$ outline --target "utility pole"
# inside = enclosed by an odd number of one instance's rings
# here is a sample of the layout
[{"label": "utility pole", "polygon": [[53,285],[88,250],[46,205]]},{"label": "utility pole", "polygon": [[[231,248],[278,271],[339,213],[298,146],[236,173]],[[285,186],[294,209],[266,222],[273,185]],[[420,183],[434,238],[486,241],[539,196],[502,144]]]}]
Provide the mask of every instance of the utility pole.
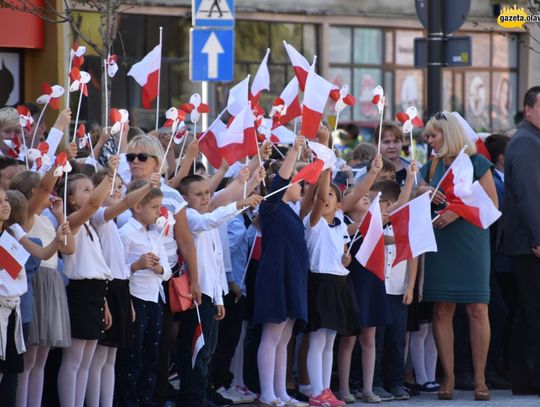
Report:
[{"label": "utility pole", "polygon": [[442,73],[444,45],[444,36],[442,25],[442,2],[439,0],[427,0],[427,13],[428,17],[427,26],[428,30],[427,37],[427,85],[428,93],[427,97],[428,107],[428,117],[431,117],[442,109]]}]

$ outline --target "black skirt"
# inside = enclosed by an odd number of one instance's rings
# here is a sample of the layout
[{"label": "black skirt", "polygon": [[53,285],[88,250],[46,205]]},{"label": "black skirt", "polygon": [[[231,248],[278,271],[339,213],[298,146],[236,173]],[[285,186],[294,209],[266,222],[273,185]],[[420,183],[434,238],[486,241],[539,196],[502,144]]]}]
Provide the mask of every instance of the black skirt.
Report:
[{"label": "black skirt", "polygon": [[110,328],[104,332],[99,341],[100,344],[105,346],[123,348],[130,348],[132,340],[133,328],[131,305],[131,298],[129,288],[129,280],[115,279],[109,283],[106,297],[108,306],[112,317],[112,324]]},{"label": "black skirt", "polygon": [[107,280],[87,279],[81,280],[71,280],[66,288],[71,328],[71,336],[74,338],[88,340],[98,340],[104,332],[104,303],[109,283]]},{"label": "black skirt", "polygon": [[7,340],[5,354],[5,360],[0,360],[0,373],[5,374],[15,374],[22,373],[24,369],[23,353],[19,354],[18,353],[15,341],[15,330],[16,312],[12,311],[9,317],[7,331]]},{"label": "black skirt", "polygon": [[315,273],[310,272],[308,279],[308,310],[309,330],[314,331],[323,328],[333,330],[344,336],[351,336],[360,334],[360,325],[356,314],[353,300],[350,289],[347,282],[347,277],[329,274]]}]

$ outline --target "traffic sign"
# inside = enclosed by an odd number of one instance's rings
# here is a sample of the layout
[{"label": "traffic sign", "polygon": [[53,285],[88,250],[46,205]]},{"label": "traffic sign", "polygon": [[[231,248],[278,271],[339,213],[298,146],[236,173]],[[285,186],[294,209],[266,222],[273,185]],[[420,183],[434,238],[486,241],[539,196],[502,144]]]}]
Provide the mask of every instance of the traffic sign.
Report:
[{"label": "traffic sign", "polygon": [[[442,0],[442,30],[444,34],[449,34],[460,28],[468,16],[471,4],[471,0]],[[428,29],[427,0],[415,0],[415,5],[418,18],[426,30]]]},{"label": "traffic sign", "polygon": [[[443,38],[442,44],[443,48],[443,66],[450,67],[456,67],[471,66],[472,62],[471,47],[471,36],[449,36]],[[424,37],[414,39],[414,61],[415,67],[420,68],[427,66],[427,39]]]},{"label": "traffic sign", "polygon": [[190,81],[219,81],[223,82],[232,81],[234,76],[234,31],[229,29],[202,29],[192,28],[190,32]]},{"label": "traffic sign", "polygon": [[234,0],[192,0],[192,26],[197,27],[234,27],[235,21],[235,17]]}]

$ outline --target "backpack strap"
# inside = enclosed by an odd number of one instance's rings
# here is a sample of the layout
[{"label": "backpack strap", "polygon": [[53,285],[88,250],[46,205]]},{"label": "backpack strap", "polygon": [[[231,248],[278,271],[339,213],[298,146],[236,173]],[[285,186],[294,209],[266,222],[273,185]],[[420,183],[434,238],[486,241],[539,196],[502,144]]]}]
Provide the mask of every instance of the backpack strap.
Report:
[{"label": "backpack strap", "polygon": [[428,175],[427,183],[430,184],[430,183],[433,178],[436,168],[440,159],[439,157],[434,157],[436,158],[433,158],[430,166],[429,177]]}]

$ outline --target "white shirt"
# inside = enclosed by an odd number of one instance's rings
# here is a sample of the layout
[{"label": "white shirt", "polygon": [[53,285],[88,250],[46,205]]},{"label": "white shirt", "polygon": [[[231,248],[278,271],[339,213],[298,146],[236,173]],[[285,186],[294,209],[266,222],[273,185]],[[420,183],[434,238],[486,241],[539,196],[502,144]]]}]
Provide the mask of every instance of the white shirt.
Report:
[{"label": "white shirt", "polygon": [[130,276],[130,271],[126,261],[124,247],[121,240],[118,228],[113,220],[105,221],[104,214],[106,208],[102,207],[90,219],[98,234],[102,245],[102,250],[105,261],[112,273],[113,278],[116,279],[127,280]]},{"label": "white shirt", "polygon": [[[56,232],[55,228],[50,220],[47,216],[43,215],[34,215],[34,223],[28,234],[29,237],[33,237],[38,238],[42,241],[42,246],[45,247],[52,243],[56,236]],[[44,267],[53,269],[57,269],[58,265],[58,255],[56,251],[52,257],[46,260],[41,260],[40,267]]]},{"label": "white shirt", "polygon": [[344,276],[348,275],[349,271],[342,265],[342,257],[344,254],[344,245],[350,241],[347,230],[346,224],[338,218],[335,218],[335,222],[340,224],[333,227],[330,226],[323,216],[315,226],[310,225],[311,212],[304,220],[306,242],[310,261],[310,271],[314,273],[320,273]]},{"label": "white shirt", "polygon": [[162,282],[168,280],[171,276],[171,269],[167,260],[167,255],[163,245],[163,239],[159,240],[159,233],[153,225],[148,230],[138,221],[132,217],[119,231],[120,237],[124,247],[127,264],[130,269],[132,263],[136,262],[142,255],[151,252],[155,253],[160,259],[160,263],[163,268],[163,274],[158,274],[149,269],[144,269],[138,270],[131,274],[130,281],[130,293],[134,296],[142,300],[157,303],[160,296],[164,304],[166,301],[163,289]]},{"label": "white shirt", "polygon": [[103,250],[100,243],[99,236],[93,227],[92,227],[88,221],[82,225],[74,236],[75,244],[75,252],[70,255],[64,255],[64,273],[68,278],[73,280],[92,279],[103,280],[107,279],[110,280],[113,278],[112,273],[103,256]]},{"label": "white shirt", "polygon": [[[387,294],[396,295],[400,295],[404,294],[407,288],[407,261],[403,261],[399,263],[393,268],[392,265],[396,256],[396,248],[394,244],[389,245],[385,245],[385,285]],[[386,236],[394,236],[392,226],[390,225],[384,229],[383,234]]]},{"label": "white shirt", "polygon": [[220,207],[211,212],[203,214],[191,208],[187,209],[186,214],[190,231],[193,236],[197,255],[198,267],[199,285],[202,293],[210,297],[216,305],[223,305],[223,295],[228,293],[228,287],[223,256],[223,247],[220,235],[219,228],[221,224],[225,224],[236,216],[237,211],[235,202],[230,204]]}]

